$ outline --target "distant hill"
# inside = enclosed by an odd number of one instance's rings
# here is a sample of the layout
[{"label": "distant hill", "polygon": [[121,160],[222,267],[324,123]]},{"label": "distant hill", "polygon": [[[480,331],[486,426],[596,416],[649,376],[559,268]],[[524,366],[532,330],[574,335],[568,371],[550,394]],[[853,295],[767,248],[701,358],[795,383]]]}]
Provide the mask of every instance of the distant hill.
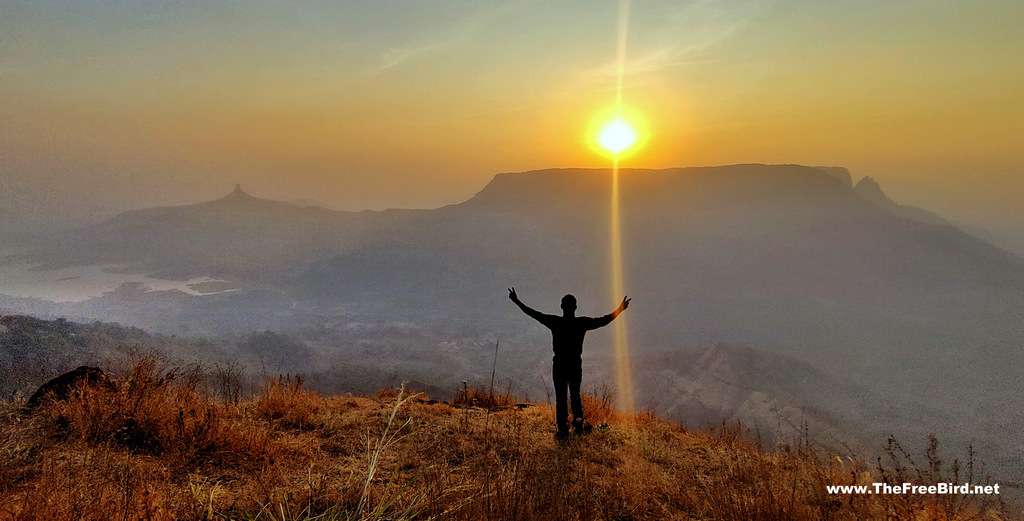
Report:
[{"label": "distant hill", "polygon": [[[85,324],[61,319],[47,320],[21,315],[0,315],[0,401],[17,396],[27,397],[40,385],[53,377],[82,365],[120,368],[144,356],[159,356],[167,364],[191,365],[202,364],[210,370],[229,363],[237,370],[251,375],[304,372],[311,373],[313,368],[312,354],[305,345],[286,336],[268,331],[250,333],[231,339],[182,338],[152,334],[137,328],[111,323],[96,322]],[[334,386],[348,391],[353,387]]]},{"label": "distant hill", "polygon": [[[941,416],[940,410],[930,409],[915,401],[876,393],[846,377],[826,374],[800,359],[749,346],[717,344],[711,346],[676,349],[634,357],[633,370],[644,382],[638,389],[637,401],[667,418],[697,429],[738,422],[756,431],[764,443],[774,444],[810,434],[816,444],[835,450],[854,450],[859,454],[880,454],[886,437],[900,424],[901,437],[925,439],[931,430],[911,428],[908,421],[926,421]],[[593,367],[587,376],[600,371]]]},{"label": "distant hill", "polygon": [[82,365],[122,366],[130,362],[131,356],[154,352],[175,358],[191,358],[202,357],[209,360],[225,359],[232,354],[224,342],[204,340],[185,340],[151,334],[137,328],[98,322],[83,324],[62,319],[44,320],[35,317],[16,315],[0,315],[0,400],[6,400],[17,395],[27,397],[41,384],[61,373]]},{"label": "distant hill", "polygon": [[100,224],[68,233],[63,240],[44,250],[43,259],[54,265],[125,263],[141,269],[183,277],[193,273],[242,273],[258,279],[262,270],[299,264],[318,257],[343,251],[348,241],[362,233],[360,214],[345,214],[314,206],[305,206],[253,197],[237,186],[234,191],[221,199],[187,206],[166,207],[126,212]]}]

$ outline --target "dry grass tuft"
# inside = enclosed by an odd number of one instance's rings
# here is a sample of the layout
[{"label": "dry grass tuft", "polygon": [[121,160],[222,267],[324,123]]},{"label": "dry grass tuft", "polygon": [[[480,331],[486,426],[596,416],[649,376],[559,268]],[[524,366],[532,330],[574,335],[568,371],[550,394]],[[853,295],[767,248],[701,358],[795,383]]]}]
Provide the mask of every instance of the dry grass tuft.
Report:
[{"label": "dry grass tuft", "polygon": [[486,389],[474,387],[464,387],[456,396],[452,401],[452,405],[460,407],[475,407],[493,410],[500,410],[517,405],[515,398],[509,390],[503,393],[494,391],[493,389]]},{"label": "dry grass tuft", "polygon": [[581,393],[581,398],[585,415],[585,421],[595,425],[600,425],[612,422],[620,422],[626,420],[617,411],[614,407],[616,397],[613,389],[606,384],[591,391],[585,391]]},{"label": "dry grass tuft", "polygon": [[254,411],[262,417],[272,421],[283,427],[306,429],[314,428],[318,425],[315,421],[316,414],[324,408],[324,399],[315,392],[304,390],[301,376],[292,377],[288,376],[283,376],[276,379],[271,380],[264,385],[261,392],[255,399]]}]

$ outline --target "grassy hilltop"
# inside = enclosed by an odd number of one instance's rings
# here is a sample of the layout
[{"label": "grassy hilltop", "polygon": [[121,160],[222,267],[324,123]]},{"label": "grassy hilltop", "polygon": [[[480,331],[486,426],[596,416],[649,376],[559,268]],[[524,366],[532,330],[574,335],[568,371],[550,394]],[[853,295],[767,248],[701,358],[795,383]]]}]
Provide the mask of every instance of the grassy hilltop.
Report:
[{"label": "grassy hilltop", "polygon": [[547,404],[516,405],[511,398],[472,390],[452,403],[436,402],[421,394],[389,388],[372,397],[324,396],[304,389],[300,380],[276,379],[250,399],[239,399],[227,377],[213,384],[199,370],[169,370],[146,358],[118,378],[120,390],[114,393],[80,387],[70,398],[28,413],[17,403],[5,402],[0,420],[0,517],[18,519],[585,519],[991,519],[1007,515],[994,496],[829,496],[825,485],[971,480],[967,468],[944,469],[934,453],[918,471],[896,445],[894,466],[886,467],[820,453],[805,442],[765,450],[749,439],[740,426],[691,432],[646,413],[628,417],[609,407],[610,397],[586,396],[589,420],[599,426],[592,434],[560,444],[553,440],[553,408]]}]

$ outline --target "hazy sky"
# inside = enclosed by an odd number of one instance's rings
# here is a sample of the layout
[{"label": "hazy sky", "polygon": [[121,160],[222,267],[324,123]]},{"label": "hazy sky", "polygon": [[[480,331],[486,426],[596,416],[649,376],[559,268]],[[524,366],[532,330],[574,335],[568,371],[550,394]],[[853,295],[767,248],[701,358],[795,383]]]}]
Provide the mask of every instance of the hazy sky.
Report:
[{"label": "hazy sky", "polygon": [[[228,193],[237,181],[255,195],[280,199],[315,199],[335,208],[434,207],[467,199],[498,172],[607,164],[589,147],[589,129],[613,104],[618,1],[256,1],[0,1],[0,219],[94,218],[132,207],[196,202]],[[1024,224],[1024,1],[913,1],[633,1],[631,5],[624,97],[626,108],[641,119],[649,140],[626,164],[652,168],[756,162],[847,166],[856,178],[871,174],[896,201],[920,205],[949,217],[998,227]]]}]

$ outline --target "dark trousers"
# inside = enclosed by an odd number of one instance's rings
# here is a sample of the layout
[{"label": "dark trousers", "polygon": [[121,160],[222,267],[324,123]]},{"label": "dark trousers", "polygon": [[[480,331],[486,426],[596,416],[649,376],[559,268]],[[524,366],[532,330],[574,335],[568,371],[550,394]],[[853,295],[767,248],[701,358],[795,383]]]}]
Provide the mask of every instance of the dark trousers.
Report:
[{"label": "dark trousers", "polygon": [[555,388],[556,410],[556,420],[559,432],[568,432],[569,428],[567,404],[567,391],[570,399],[574,419],[573,424],[582,426],[584,415],[580,391],[582,376],[582,367],[577,364],[562,365],[556,363],[553,367],[552,376]]}]

